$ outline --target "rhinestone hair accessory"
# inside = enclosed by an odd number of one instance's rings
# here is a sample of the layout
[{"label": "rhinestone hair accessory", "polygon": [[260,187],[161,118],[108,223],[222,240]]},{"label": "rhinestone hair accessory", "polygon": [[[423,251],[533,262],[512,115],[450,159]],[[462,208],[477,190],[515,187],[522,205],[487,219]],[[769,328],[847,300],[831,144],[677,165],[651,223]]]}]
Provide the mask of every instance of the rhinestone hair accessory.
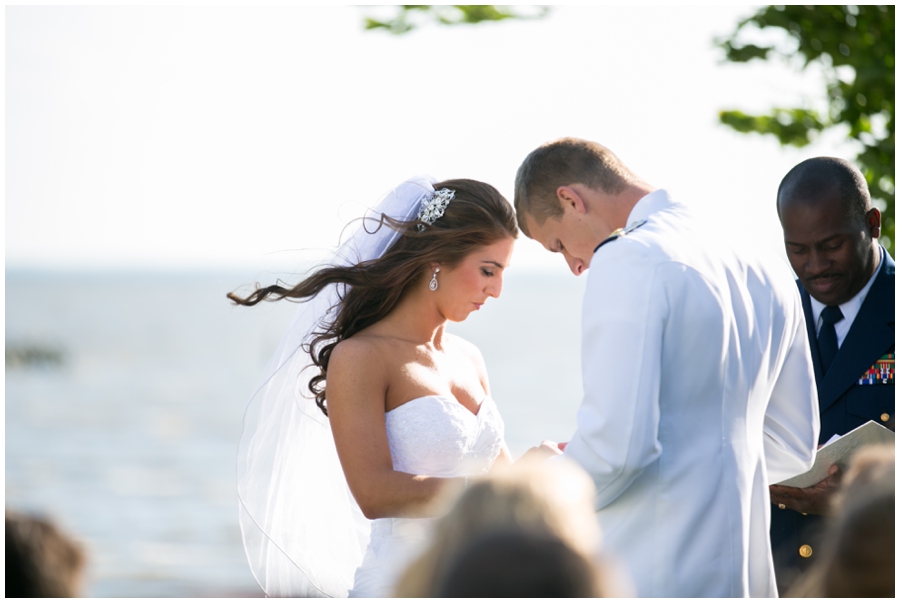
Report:
[{"label": "rhinestone hair accessory", "polygon": [[424,224],[432,225],[438,219],[444,215],[444,210],[455,196],[455,191],[447,188],[436,191],[429,199],[423,201],[422,206],[418,214],[418,220],[423,223],[417,225],[417,231],[424,231]]}]

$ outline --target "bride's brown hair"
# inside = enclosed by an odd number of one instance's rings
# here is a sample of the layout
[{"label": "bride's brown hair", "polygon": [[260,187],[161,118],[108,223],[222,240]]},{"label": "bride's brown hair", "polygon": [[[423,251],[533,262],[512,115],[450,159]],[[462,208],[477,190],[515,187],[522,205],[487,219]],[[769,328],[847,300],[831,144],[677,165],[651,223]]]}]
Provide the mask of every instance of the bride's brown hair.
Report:
[{"label": "bride's brown hair", "polygon": [[404,222],[382,215],[375,228],[392,228],[400,233],[399,238],[381,257],[349,266],[330,265],[321,268],[295,286],[287,288],[277,284],[266,287],[259,287],[244,298],[232,292],[226,296],[237,304],[251,306],[265,300],[275,301],[287,298],[300,301],[310,299],[330,285],[338,283],[340,300],[334,321],[320,325],[304,348],[321,372],[309,381],[309,389],[314,394],[317,406],[327,415],[325,400],[325,383],[330,355],[336,344],[386,317],[412,285],[423,280],[434,262],[452,269],[478,247],[490,245],[508,237],[517,238],[518,230],[515,215],[509,202],[491,185],[469,179],[455,179],[434,184],[435,191],[447,187],[456,193],[445,209],[444,215],[429,226],[417,220]]}]

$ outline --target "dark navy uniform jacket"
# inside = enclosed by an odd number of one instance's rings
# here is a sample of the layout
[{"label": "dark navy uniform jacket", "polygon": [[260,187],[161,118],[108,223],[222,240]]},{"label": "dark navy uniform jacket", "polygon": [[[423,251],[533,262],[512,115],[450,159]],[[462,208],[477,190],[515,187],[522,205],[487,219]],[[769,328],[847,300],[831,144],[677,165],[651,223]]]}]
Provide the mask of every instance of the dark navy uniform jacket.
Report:
[{"label": "dark navy uniform jacket", "polygon": [[[885,249],[882,262],[875,279],[828,372],[823,375],[817,344],[816,323],[818,317],[813,316],[809,294],[798,281],[808,332],[818,391],[821,426],[819,443],[823,444],[836,434],[842,435],[871,420],[894,430],[895,412],[893,365],[895,339],[894,326],[895,291],[894,286],[895,263]],[[789,509],[781,510],[772,504],[771,539],[779,593],[783,595],[796,578],[816,559],[820,549],[825,526],[822,516],[806,516]]]}]

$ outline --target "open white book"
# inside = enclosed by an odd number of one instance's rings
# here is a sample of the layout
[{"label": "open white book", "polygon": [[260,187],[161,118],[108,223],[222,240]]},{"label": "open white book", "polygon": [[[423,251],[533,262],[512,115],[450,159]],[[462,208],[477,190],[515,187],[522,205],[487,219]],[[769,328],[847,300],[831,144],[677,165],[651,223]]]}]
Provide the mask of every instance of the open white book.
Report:
[{"label": "open white book", "polygon": [[826,478],[829,467],[836,464],[843,470],[856,450],[864,446],[872,444],[894,444],[895,433],[872,420],[843,435],[834,437],[818,450],[814,464],[810,470],[781,482],[777,485],[801,488],[809,487]]}]

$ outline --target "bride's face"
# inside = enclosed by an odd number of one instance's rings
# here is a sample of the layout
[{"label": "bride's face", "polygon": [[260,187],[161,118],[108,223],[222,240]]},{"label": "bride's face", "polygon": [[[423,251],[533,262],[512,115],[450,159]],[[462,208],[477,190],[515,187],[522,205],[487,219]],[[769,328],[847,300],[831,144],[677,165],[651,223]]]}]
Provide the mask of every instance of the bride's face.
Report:
[{"label": "bride's face", "polygon": [[446,319],[457,322],[464,320],[473,311],[479,310],[489,297],[499,297],[502,289],[503,273],[510,261],[514,246],[514,238],[506,238],[490,245],[480,247],[465,257],[459,265],[451,269],[442,269],[437,276],[439,286],[435,293],[439,311]]}]

